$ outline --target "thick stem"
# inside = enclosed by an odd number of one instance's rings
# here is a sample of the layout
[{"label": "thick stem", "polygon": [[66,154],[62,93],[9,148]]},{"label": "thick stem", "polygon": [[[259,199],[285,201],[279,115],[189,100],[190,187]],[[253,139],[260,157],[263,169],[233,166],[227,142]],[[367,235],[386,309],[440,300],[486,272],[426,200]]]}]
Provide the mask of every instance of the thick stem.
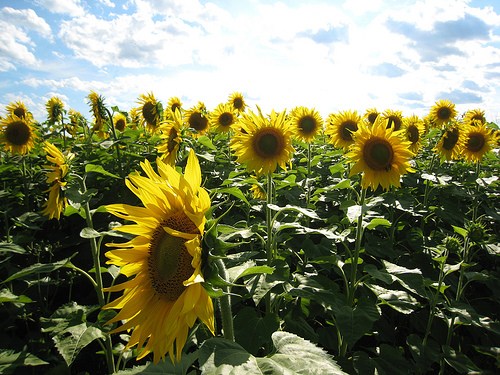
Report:
[{"label": "thick stem", "polygon": [[[231,301],[230,296],[231,286],[223,286],[225,294],[219,298],[224,338],[233,341],[235,340],[234,336],[233,319],[231,307]],[[227,270],[224,263],[222,259],[216,259],[216,263],[219,270],[221,276],[223,280],[228,281],[229,277]]]}]

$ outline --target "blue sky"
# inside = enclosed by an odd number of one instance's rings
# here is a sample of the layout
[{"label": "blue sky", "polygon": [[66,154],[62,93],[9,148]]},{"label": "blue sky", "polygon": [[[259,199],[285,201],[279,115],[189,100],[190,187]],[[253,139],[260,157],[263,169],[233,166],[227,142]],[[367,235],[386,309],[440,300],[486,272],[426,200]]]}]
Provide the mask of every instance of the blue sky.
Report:
[{"label": "blue sky", "polygon": [[136,106],[139,95],[151,92],[165,105],[172,96],[180,97],[185,110],[201,101],[209,110],[226,101],[232,92],[242,92],[252,110],[258,104],[265,112],[289,110],[296,106],[315,107],[325,119],[331,113],[343,110],[356,110],[362,113],[369,108],[401,110],[406,117],[415,114],[424,117],[437,100],[450,99],[461,113],[478,108],[485,110],[487,120],[500,123],[500,1],[472,0],[344,0],[338,1],[182,0],[0,0],[0,116],[11,101],[22,101],[40,122],[46,119],[45,104],[50,97],[59,96],[68,111],[71,107],[91,119],[86,97],[92,89],[106,98],[106,104],[126,111]]}]

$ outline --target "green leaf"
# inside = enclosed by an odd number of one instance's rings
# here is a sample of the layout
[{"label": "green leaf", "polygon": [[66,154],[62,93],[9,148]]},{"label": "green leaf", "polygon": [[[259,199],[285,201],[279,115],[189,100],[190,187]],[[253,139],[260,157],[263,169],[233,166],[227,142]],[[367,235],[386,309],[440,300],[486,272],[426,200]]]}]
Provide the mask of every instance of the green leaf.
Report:
[{"label": "green leaf", "polygon": [[142,366],[134,366],[133,368],[120,371],[116,372],[116,375],[155,375],[153,374],[162,375],[186,375],[191,368],[192,364],[198,359],[198,352],[188,353],[189,354],[184,353],[182,354],[180,362],[172,363],[169,356],[166,355],[165,362],[161,361],[158,364],[148,363]]},{"label": "green leaf", "polygon": [[4,281],[4,283],[11,281],[16,279],[23,278],[32,274],[36,274],[49,273],[53,271],[63,267],[70,262],[71,258],[72,258],[78,253],[75,253],[68,258],[56,262],[41,264],[43,263],[37,263],[22,270],[17,272]]},{"label": "green leaf", "polygon": [[89,227],[86,227],[82,229],[80,233],[80,237],[85,238],[98,238],[102,235],[99,232],[94,229]]},{"label": "green leaf", "polygon": [[107,171],[101,166],[99,165],[87,164],[85,167],[85,172],[89,173],[90,172],[94,172],[98,173],[115,178],[119,179],[120,177]]},{"label": "green leaf", "polygon": [[0,303],[10,302],[17,303],[28,303],[35,302],[32,300],[28,297],[24,295],[18,296],[14,294],[7,289],[3,288],[5,289],[0,290]]},{"label": "green leaf", "polygon": [[234,282],[240,278],[250,275],[257,274],[271,274],[274,272],[274,268],[267,266],[256,266],[254,261],[250,260],[238,266],[232,267],[228,269],[228,271],[230,278],[229,278],[231,282]]},{"label": "green leaf", "polygon": [[416,310],[420,307],[418,300],[406,291],[402,290],[397,290],[387,289],[375,284],[367,284],[366,286],[372,290],[377,296],[382,303],[387,305],[397,311],[404,314],[409,314]]},{"label": "green leaf", "polygon": [[426,373],[431,369],[433,364],[440,362],[441,356],[439,345],[434,340],[430,339],[427,341],[426,345],[423,345],[421,337],[415,334],[411,334],[407,337],[406,342],[411,354],[416,364],[421,371],[421,373]]},{"label": "green leaf", "polygon": [[22,247],[14,243],[4,242],[0,242],[0,255],[4,255],[8,253],[25,254],[26,250]]},{"label": "green leaf", "polygon": [[94,326],[90,323],[86,322],[78,325],[69,327],[52,338],[59,352],[63,357],[67,365],[70,366],[76,358],[81,350],[97,338],[104,338],[105,335],[102,330]]},{"label": "green leaf", "polygon": [[465,238],[467,237],[468,233],[466,229],[456,226],[452,225],[454,232],[460,235]]},{"label": "green leaf", "polygon": [[[17,367],[26,366],[35,366],[44,365],[50,363],[44,361],[32,354],[25,351],[19,352],[15,352],[15,350],[1,348],[0,351],[0,373],[6,375],[10,374],[14,374]],[[31,371],[26,370],[22,373],[31,373]],[[15,373],[21,373],[20,371]]]},{"label": "green leaf", "polygon": [[217,149],[213,144],[212,142],[207,136],[203,135],[199,137],[197,141],[199,143],[210,149],[215,150]]},{"label": "green leaf", "polygon": [[321,219],[316,213],[315,211],[297,206],[287,205],[285,207],[281,207],[274,204],[269,204],[268,207],[275,211],[280,212],[282,212],[288,210],[292,211],[296,211],[308,217],[315,219]]},{"label": "green leaf", "polygon": [[227,188],[217,189],[216,192],[220,194],[225,193],[230,194],[234,196],[239,199],[240,199],[248,205],[249,205],[249,203],[245,196],[239,188],[235,187],[229,187]]},{"label": "green leaf", "polygon": [[271,337],[272,333],[279,329],[279,317],[275,314],[269,313],[261,317],[257,310],[251,307],[245,307],[239,311],[234,318],[234,328],[236,340],[244,348],[252,354],[256,354],[263,345],[271,341]]},{"label": "green leaf", "polygon": [[371,230],[380,225],[382,226],[389,227],[391,226],[391,224],[389,220],[382,218],[373,218],[370,222],[366,227],[366,228]]},{"label": "green leaf", "polygon": [[343,189],[350,188],[351,186],[351,181],[350,179],[346,179],[333,186],[332,190],[333,189]]},{"label": "green leaf", "polygon": [[450,346],[443,345],[442,350],[444,354],[444,358],[446,362],[458,372],[463,374],[467,374],[473,371],[478,371],[479,369],[467,356],[460,352],[456,352],[453,348],[449,347]]},{"label": "green leaf", "polygon": [[379,309],[373,301],[364,296],[359,299],[357,306],[354,309],[346,305],[341,307],[340,310],[335,313],[335,317],[338,328],[346,341],[349,348],[352,348],[355,343],[370,330],[374,322],[380,318],[380,313]]},{"label": "green leaf", "polygon": [[291,375],[295,374],[312,375],[347,375],[327,353],[310,342],[290,333],[280,331],[272,334],[272,339],[275,349],[275,354],[262,358],[253,356],[236,343],[220,338],[212,338],[204,342],[200,349],[200,356],[199,361],[201,370],[203,375],[238,374],[280,374]]}]

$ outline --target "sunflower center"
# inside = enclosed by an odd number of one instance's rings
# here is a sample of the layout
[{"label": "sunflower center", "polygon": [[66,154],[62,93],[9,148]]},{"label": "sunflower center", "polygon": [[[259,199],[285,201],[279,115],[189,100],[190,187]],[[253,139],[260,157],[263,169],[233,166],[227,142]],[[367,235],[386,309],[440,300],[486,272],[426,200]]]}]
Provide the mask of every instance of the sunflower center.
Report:
[{"label": "sunflower center", "polygon": [[272,158],[280,155],[284,148],[284,143],[285,143],[283,134],[277,129],[273,128],[264,128],[258,132],[254,137],[253,144],[253,148],[257,154],[263,158]]},{"label": "sunflower center", "polygon": [[168,301],[176,301],[185,289],[183,282],[189,278],[193,273],[194,269],[191,264],[193,258],[189,253],[185,245],[186,239],[174,236],[166,232],[164,228],[169,228],[186,233],[199,234],[199,230],[183,211],[179,211],[167,217],[154,231],[149,248],[148,267],[152,285],[156,292]]},{"label": "sunflower center", "polygon": [[126,124],[124,119],[120,119],[116,121],[115,126],[116,129],[122,132],[125,128]]},{"label": "sunflower center", "polygon": [[208,119],[199,112],[194,112],[189,118],[189,126],[199,132],[205,130],[208,125]]},{"label": "sunflower center", "polygon": [[144,104],[142,108],[142,113],[143,117],[149,125],[156,126],[156,105],[149,101],[145,103]]},{"label": "sunflower center", "polygon": [[367,142],[363,150],[364,160],[368,167],[376,171],[387,170],[391,168],[392,163],[394,154],[393,149],[388,141],[381,139],[377,138]]},{"label": "sunflower center", "polygon": [[419,131],[417,127],[412,125],[413,126],[409,126],[407,130],[409,135],[408,136],[409,141],[413,143],[414,144],[418,142],[419,138]]},{"label": "sunflower center", "polygon": [[174,103],[173,105],[172,103],[171,109],[174,114],[176,110],[179,110],[180,112],[181,106],[179,103]]},{"label": "sunflower center", "polygon": [[221,126],[225,127],[229,127],[233,122],[233,116],[231,113],[225,112],[219,116],[219,122]]},{"label": "sunflower center", "polygon": [[389,115],[388,120],[387,128],[393,127],[393,130],[396,131],[400,130],[401,126],[401,120],[399,117],[395,116],[390,116]]},{"label": "sunflower center", "polygon": [[437,110],[437,115],[439,119],[444,120],[445,120],[449,119],[451,115],[451,111],[450,109],[446,107],[441,107],[443,108],[439,108],[438,112]]},{"label": "sunflower center", "polygon": [[368,121],[372,124],[373,124],[378,116],[378,113],[373,112],[368,115]]},{"label": "sunflower center", "polygon": [[478,152],[482,150],[486,142],[485,138],[482,134],[478,133],[472,133],[469,137],[467,144],[467,149],[472,152]]},{"label": "sunflower center", "polygon": [[240,98],[235,98],[233,101],[233,105],[235,109],[241,109],[243,106],[243,100]]},{"label": "sunflower center", "polygon": [[316,128],[316,122],[313,117],[309,116],[304,116],[306,117],[301,118],[298,125],[302,133],[306,134],[310,134],[314,132]]},{"label": "sunflower center", "polygon": [[25,109],[21,107],[16,107],[13,112],[17,117],[21,118],[25,118],[26,114]]},{"label": "sunflower center", "polygon": [[484,123],[485,121],[484,117],[480,114],[478,114],[474,115],[471,119],[472,120],[471,123],[474,123],[476,121],[481,121],[479,122]]},{"label": "sunflower center", "polygon": [[459,137],[458,129],[456,128],[451,129],[453,130],[448,130],[443,140],[443,148],[449,151],[453,149],[458,141]]},{"label": "sunflower center", "polygon": [[172,128],[169,134],[168,143],[168,149],[169,153],[170,153],[174,150],[176,145],[178,144],[176,140],[177,136],[177,130],[176,132],[175,128]]},{"label": "sunflower center", "polygon": [[5,131],[5,137],[8,142],[13,145],[20,146],[26,145],[30,138],[30,129],[28,125],[21,121],[15,121],[8,125],[7,129]]},{"label": "sunflower center", "polygon": [[346,141],[353,141],[352,134],[358,130],[358,128],[357,124],[353,121],[348,120],[348,121],[343,122],[341,126],[342,135],[342,139]]}]

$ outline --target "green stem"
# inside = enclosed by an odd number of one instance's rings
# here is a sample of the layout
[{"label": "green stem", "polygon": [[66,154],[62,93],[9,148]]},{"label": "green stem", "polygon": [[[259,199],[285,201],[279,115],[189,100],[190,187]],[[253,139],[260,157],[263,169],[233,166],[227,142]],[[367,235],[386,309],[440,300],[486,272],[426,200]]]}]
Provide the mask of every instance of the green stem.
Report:
[{"label": "green stem", "polygon": [[115,143],[114,143],[117,155],[119,174],[122,178],[124,177],[123,172],[121,158],[118,140],[116,133],[115,127],[114,125],[112,116],[110,112],[106,107],[105,109],[109,117],[109,121],[113,136]]},{"label": "green stem", "polygon": [[[222,324],[224,338],[235,342],[234,333],[233,322],[233,318],[231,308],[231,301],[230,297],[231,287],[228,285],[223,287],[225,295],[219,298],[220,308],[221,312]],[[221,276],[224,281],[229,281],[229,276],[226,268],[224,263],[222,259],[216,259],[215,261],[219,270]]]},{"label": "green stem", "polygon": [[[309,141],[308,144],[307,165],[306,190],[306,208],[308,208],[310,202],[311,190],[310,184],[311,170],[311,144]],[[309,219],[307,216],[307,222],[309,225]]]},{"label": "green stem", "polygon": [[[428,204],[429,195],[430,191],[430,184],[429,179],[426,179],[425,183],[424,200],[424,208],[427,208]],[[431,172],[433,168],[435,160],[438,154],[434,153],[430,163],[429,170],[429,172]]]},{"label": "green stem", "polygon": [[[265,209],[266,211],[267,237],[266,242],[266,247],[267,265],[271,266],[275,256],[272,245],[273,241],[272,228],[272,211],[269,206],[273,201],[272,196],[273,172],[269,171],[267,175],[267,184],[266,207]],[[265,295],[266,311],[270,313],[271,311],[271,293],[270,291]]]},{"label": "green stem", "polygon": [[26,209],[29,213],[30,209],[29,194],[29,189],[27,179],[26,166],[25,157],[23,154],[22,159],[22,176],[24,188],[25,198],[24,196],[25,201],[24,201],[26,208]]},{"label": "green stem", "polygon": [[[475,186],[475,190],[473,206],[472,219],[473,224],[476,221],[478,212],[479,201],[478,197],[479,189],[479,184],[476,182]],[[478,160],[476,163],[476,172],[475,170],[476,176],[476,181],[479,178],[480,170],[480,163]]]}]

